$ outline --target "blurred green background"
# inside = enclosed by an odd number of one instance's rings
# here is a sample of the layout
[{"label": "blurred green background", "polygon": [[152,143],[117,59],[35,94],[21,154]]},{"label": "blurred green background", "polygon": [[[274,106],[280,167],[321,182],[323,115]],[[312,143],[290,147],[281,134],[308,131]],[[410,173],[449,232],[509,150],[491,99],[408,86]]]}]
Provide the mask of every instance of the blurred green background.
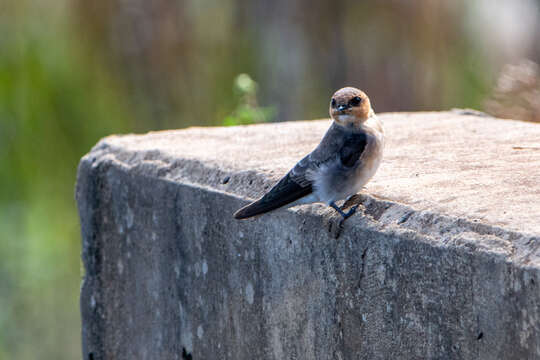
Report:
[{"label": "blurred green background", "polygon": [[[78,160],[102,137],[114,133],[140,132],[197,125],[221,125],[327,117],[327,105],[333,90],[349,84],[366,90],[377,112],[431,110],[468,107],[495,112],[506,108],[508,76],[504,75],[505,64],[519,64],[530,58],[523,72],[510,67],[510,74],[526,74],[522,82],[539,88],[537,64],[540,60],[540,0],[377,1],[323,0],[274,1],[224,0],[149,1],[145,0],[2,0],[0,8],[0,359],[80,359],[80,327],[78,296],[81,277],[79,223],[73,194]],[[535,107],[535,96],[527,106]]]}]

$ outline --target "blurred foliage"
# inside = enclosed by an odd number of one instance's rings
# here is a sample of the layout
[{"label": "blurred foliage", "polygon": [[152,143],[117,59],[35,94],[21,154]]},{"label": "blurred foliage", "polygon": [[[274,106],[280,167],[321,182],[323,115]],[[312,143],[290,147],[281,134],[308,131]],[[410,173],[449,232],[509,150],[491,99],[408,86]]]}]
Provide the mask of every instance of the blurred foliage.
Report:
[{"label": "blurred foliage", "polygon": [[483,100],[489,93],[499,71],[505,63],[525,56],[537,61],[540,55],[537,0],[504,0],[494,8],[489,0],[413,1],[298,0],[294,1],[211,0],[205,1],[131,0],[128,4],[120,0],[74,0],[76,17],[93,43],[99,44],[101,53],[117,68],[136,102],[146,104],[146,113],[161,127],[177,127],[181,125],[216,125],[238,105],[230,87],[236,75],[249,73],[259,83],[258,100],[262,107],[274,107],[276,121],[327,117],[328,99],[337,88],[347,85],[360,87],[369,94],[376,111],[432,110],[459,107],[482,108]]},{"label": "blurred foliage", "polygon": [[244,125],[271,121],[275,114],[275,109],[271,107],[259,107],[257,103],[257,92],[258,84],[247,74],[239,74],[234,81],[234,92],[238,99],[238,104],[233,113],[225,118],[222,124],[228,126],[237,125]]},{"label": "blurred foliage", "polygon": [[95,62],[73,37],[69,36],[69,26],[62,15],[66,10],[57,4],[44,4],[34,7],[23,2],[3,8],[0,24],[4,36],[0,42],[0,315],[0,359],[80,359],[80,325],[78,305],[78,292],[81,276],[79,256],[80,248],[80,235],[74,197],[75,169],[80,158],[99,138],[112,133],[128,131],[133,128],[130,120],[133,116],[125,98],[125,93],[115,82],[104,66]]},{"label": "blurred foliage", "polygon": [[540,122],[540,66],[536,63],[529,60],[524,60],[516,64],[510,64],[504,67],[499,77],[496,85],[490,97],[485,103],[486,110],[497,117],[518,119],[535,122]]},{"label": "blurred foliage", "polygon": [[250,0],[129,0],[7,0],[0,4],[0,140],[0,359],[80,359],[80,327],[78,296],[81,276],[79,227],[73,193],[77,162],[101,137],[114,133],[136,132],[199,125],[239,124],[327,117],[328,99],[335,89],[349,84],[367,90],[377,111],[426,110],[459,107],[481,108],[503,64],[527,57],[538,63],[540,59],[538,0],[504,0],[494,7],[489,0],[411,1],[297,0],[254,1]]}]

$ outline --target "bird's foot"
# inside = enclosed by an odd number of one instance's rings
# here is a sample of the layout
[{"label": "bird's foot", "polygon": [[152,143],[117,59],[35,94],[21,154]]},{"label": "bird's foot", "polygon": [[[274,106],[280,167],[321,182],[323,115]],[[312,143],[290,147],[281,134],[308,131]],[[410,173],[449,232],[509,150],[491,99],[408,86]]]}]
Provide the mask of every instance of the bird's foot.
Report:
[{"label": "bird's foot", "polygon": [[354,214],[359,206],[359,204],[357,204],[350,208],[348,212],[343,214],[343,220],[347,219],[349,217]]},{"label": "bird's foot", "polygon": [[333,202],[329,205],[333,208],[342,216],[342,220],[345,220],[355,213],[359,205],[359,204],[354,205],[353,207],[349,209],[346,213],[338,206]]},{"label": "bird's foot", "polygon": [[[333,202],[329,204],[341,217],[341,219],[332,225],[332,221],[329,230],[332,234],[333,232],[336,239],[338,239],[343,229],[344,223],[347,219],[353,215],[361,204],[357,202],[353,205],[352,203],[347,204],[347,201],[341,208]],[[346,213],[344,209],[350,208]],[[351,197],[348,201],[353,200]]]}]

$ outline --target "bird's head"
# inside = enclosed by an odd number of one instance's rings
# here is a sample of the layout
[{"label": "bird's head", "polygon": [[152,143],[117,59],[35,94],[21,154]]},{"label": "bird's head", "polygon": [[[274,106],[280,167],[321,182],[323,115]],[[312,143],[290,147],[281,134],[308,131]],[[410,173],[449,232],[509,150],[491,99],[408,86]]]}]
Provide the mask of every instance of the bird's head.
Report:
[{"label": "bird's head", "polygon": [[373,112],[371,108],[370,101],[367,95],[360,90],[352,87],[345,87],[335,92],[331,99],[329,112],[332,119],[339,125],[347,127],[358,127],[371,116]]}]

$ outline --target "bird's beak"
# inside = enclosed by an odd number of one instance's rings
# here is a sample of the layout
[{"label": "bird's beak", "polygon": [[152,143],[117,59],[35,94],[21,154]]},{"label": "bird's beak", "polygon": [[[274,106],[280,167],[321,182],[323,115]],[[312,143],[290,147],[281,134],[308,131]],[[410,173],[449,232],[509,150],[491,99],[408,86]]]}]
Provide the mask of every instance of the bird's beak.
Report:
[{"label": "bird's beak", "polygon": [[339,105],[337,108],[338,111],[340,112],[344,112],[347,108],[347,106],[345,105]]}]

